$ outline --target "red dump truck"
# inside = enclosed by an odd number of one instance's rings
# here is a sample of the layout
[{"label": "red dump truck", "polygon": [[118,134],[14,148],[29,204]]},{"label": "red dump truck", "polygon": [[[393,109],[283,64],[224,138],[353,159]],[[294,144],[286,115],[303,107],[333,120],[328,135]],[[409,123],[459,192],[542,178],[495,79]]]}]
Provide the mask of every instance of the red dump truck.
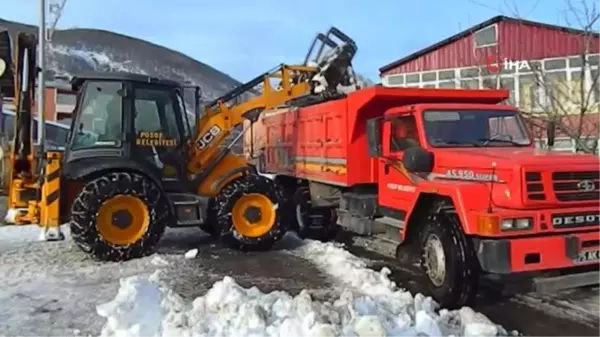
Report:
[{"label": "red dump truck", "polygon": [[[429,284],[430,294],[443,305],[454,307],[472,302],[483,274],[512,275],[545,275],[538,285],[573,287],[598,283],[599,217],[599,158],[593,155],[559,153],[536,149],[529,132],[515,107],[501,104],[510,94],[504,90],[475,90],[386,88],[377,86],[353,92],[344,97],[300,104],[266,113],[252,137],[260,140],[260,160],[263,172],[273,175],[285,190],[289,203],[285,208],[300,230],[320,230],[325,233],[339,225],[347,230],[397,247],[397,255],[417,253]],[[549,132],[549,143],[553,143],[553,133]]]}]

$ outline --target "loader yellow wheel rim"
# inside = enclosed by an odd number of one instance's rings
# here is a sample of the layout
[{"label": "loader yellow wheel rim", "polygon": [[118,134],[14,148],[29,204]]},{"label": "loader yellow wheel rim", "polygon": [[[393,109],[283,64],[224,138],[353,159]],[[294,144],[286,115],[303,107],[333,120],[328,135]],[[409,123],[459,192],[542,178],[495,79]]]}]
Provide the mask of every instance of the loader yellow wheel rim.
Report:
[{"label": "loader yellow wheel rim", "polygon": [[126,245],[135,243],[145,234],[149,226],[150,218],[148,209],[143,201],[135,196],[125,195],[118,195],[102,203],[97,215],[97,228],[100,235],[107,243],[118,245]]},{"label": "loader yellow wheel rim", "polygon": [[240,197],[235,203],[232,212],[232,219],[234,227],[241,236],[253,238],[261,237],[270,231],[274,225],[276,220],[276,208],[272,201],[265,195],[257,193],[251,193]]}]

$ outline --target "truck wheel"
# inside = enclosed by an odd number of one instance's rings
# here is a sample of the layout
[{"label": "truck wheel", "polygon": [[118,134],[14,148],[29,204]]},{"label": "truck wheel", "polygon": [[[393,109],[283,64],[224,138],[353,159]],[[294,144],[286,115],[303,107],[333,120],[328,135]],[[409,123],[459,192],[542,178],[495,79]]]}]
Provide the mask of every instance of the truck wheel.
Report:
[{"label": "truck wheel", "polygon": [[311,198],[309,187],[301,187],[295,192],[293,199],[296,228],[298,234],[301,238],[316,239],[314,240],[327,241],[331,240],[337,235],[337,214],[334,208],[313,208]]},{"label": "truck wheel", "polygon": [[153,182],[140,174],[124,172],[117,172],[104,175],[87,183],[72,204],[70,225],[71,235],[75,243],[84,251],[96,259],[106,261],[120,261],[140,257],[149,253],[159,241],[168,223],[172,218],[169,203],[159,187]]},{"label": "truck wheel", "polygon": [[442,209],[431,213],[420,236],[421,248],[421,266],[427,278],[430,292],[435,300],[444,308],[457,308],[472,303],[477,293],[479,278],[479,266],[471,243],[462,232],[460,222],[453,210]]},{"label": "truck wheel", "polygon": [[233,181],[223,188],[219,195],[215,199],[215,208],[216,218],[214,223],[216,232],[222,242],[232,248],[243,250],[267,250],[286,233],[278,210],[284,200],[282,192],[272,180],[258,175],[250,175]]}]

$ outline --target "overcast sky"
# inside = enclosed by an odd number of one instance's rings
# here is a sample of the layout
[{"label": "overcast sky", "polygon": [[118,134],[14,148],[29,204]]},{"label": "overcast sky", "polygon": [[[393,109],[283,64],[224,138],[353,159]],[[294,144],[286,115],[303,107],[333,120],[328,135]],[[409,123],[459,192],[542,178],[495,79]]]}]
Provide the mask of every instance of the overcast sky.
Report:
[{"label": "overcast sky", "polygon": [[[378,68],[499,14],[514,16],[541,22],[579,27],[575,19],[567,20],[565,14],[566,4],[564,0],[347,0],[311,0],[295,1],[267,0],[226,0],[218,1],[196,0],[68,0],[64,13],[58,24],[58,28],[96,28],[113,31],[143,39],[180,51],[242,81],[248,80],[280,63],[296,63],[302,60],[312,40],[318,31],[325,31],[333,24],[348,34],[358,43],[359,51],[355,60],[355,69],[378,82]],[[0,0],[0,18],[34,24],[38,22],[39,0]],[[597,0],[585,2],[597,5]],[[513,8],[518,3],[518,14]]]}]

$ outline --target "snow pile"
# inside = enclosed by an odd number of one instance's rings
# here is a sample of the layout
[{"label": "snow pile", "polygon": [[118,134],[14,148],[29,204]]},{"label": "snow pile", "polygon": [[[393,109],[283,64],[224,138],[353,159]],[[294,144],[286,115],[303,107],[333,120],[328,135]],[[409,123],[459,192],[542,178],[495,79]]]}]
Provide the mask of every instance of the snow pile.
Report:
[{"label": "snow pile", "polygon": [[198,249],[192,249],[188,251],[184,254],[184,257],[187,259],[194,259],[198,254]]},{"label": "snow pile", "polygon": [[413,297],[410,293],[398,290],[388,278],[389,270],[385,269],[379,273],[369,270],[361,260],[336,245],[308,241],[298,251],[343,282],[344,288],[337,298],[327,301],[315,301],[306,290],[294,297],[285,292],[277,291],[266,294],[254,287],[248,289],[241,287],[229,276],[218,282],[204,295],[188,303],[161,283],[158,272],[149,277],[135,276],[121,280],[121,287],[114,301],[98,306],[98,314],[107,319],[101,336],[297,336],[410,336],[421,335],[436,336],[445,335],[490,336],[506,334],[505,330],[489,321],[485,316],[466,308],[456,311],[441,310],[436,314],[436,302],[419,294]]}]

